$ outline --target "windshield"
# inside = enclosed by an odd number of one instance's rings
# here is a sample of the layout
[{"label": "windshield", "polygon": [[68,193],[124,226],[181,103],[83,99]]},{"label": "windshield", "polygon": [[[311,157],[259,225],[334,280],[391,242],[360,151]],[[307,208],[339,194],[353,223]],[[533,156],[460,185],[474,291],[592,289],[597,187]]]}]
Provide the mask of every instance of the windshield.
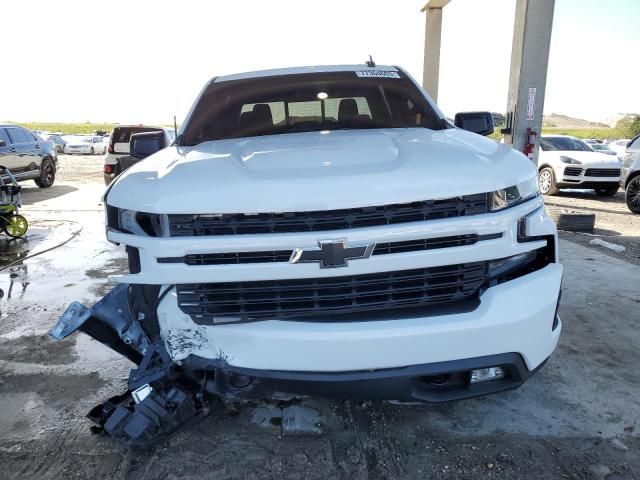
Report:
[{"label": "windshield", "polygon": [[92,143],[92,137],[82,137],[80,140],[80,142],[85,143]]},{"label": "windshield", "polygon": [[583,142],[577,139],[569,137],[543,137],[540,142],[541,148],[545,151],[592,151],[590,147]]},{"label": "windshield", "polygon": [[436,113],[413,82],[400,72],[383,72],[384,76],[364,76],[377,71],[368,70],[361,72],[341,72],[302,74],[262,77],[213,83],[209,85],[199,100],[185,129],[181,144],[194,145],[205,141],[299,132],[346,129],[397,128],[419,127],[433,129],[447,128],[447,124]]}]

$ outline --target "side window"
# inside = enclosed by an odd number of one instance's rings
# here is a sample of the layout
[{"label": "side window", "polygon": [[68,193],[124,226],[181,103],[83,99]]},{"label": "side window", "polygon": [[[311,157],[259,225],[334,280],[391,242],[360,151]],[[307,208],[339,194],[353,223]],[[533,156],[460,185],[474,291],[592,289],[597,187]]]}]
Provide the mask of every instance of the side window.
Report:
[{"label": "side window", "polygon": [[12,143],[16,144],[21,143],[27,143],[30,141],[25,131],[19,128],[9,128],[5,130],[7,130],[12,140]]},{"label": "side window", "polygon": [[640,152],[640,135],[633,140],[627,149],[627,151],[636,152]]},{"label": "side window", "polygon": [[2,140],[7,144],[5,145],[9,145],[12,143],[4,128],[0,128],[0,140]]}]

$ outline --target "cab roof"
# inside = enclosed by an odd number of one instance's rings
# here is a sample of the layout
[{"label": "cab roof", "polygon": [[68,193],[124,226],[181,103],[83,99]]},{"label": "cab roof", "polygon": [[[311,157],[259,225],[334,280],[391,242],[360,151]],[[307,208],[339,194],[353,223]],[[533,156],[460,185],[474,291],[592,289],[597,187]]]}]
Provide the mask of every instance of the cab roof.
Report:
[{"label": "cab roof", "polygon": [[261,77],[285,75],[315,73],[344,72],[350,72],[370,70],[373,71],[392,71],[397,72],[401,70],[395,66],[379,65],[371,67],[364,64],[355,64],[353,65],[335,65],[305,66],[262,70],[226,75],[217,77],[212,81],[216,83],[227,81]]}]

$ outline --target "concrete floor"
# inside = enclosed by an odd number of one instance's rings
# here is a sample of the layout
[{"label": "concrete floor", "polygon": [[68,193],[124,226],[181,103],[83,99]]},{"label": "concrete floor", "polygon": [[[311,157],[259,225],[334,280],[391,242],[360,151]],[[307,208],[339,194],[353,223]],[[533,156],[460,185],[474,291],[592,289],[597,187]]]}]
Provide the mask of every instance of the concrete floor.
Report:
[{"label": "concrete floor", "polygon": [[63,247],[0,272],[0,466],[0,478],[224,478],[325,478],[417,478],[640,478],[640,370],[640,329],[640,268],[624,259],[562,239],[560,247],[565,270],[563,300],[560,311],[564,326],[559,347],[545,367],[519,390],[482,398],[436,406],[402,406],[379,402],[344,402],[311,398],[290,402],[267,400],[246,404],[233,413],[216,404],[208,417],[198,418],[150,452],[126,452],[107,437],[91,435],[84,415],[92,406],[123,389],[131,364],[81,334],[56,344],[45,335],[69,301],[95,302],[108,288],[104,277],[127,267],[122,250],[104,240],[101,201],[100,157],[62,157],[59,182],[48,191],[27,186],[24,193],[25,213],[32,225],[27,242],[0,240],[0,267],[22,256],[48,248],[83,227],[78,237]]}]

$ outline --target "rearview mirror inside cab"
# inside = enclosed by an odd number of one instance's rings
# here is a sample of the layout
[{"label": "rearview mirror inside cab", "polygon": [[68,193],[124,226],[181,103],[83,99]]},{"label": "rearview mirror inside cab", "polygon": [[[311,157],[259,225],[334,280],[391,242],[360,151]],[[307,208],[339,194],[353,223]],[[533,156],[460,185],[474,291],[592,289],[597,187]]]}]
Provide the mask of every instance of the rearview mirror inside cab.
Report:
[{"label": "rearview mirror inside cab", "polygon": [[482,135],[486,136],[492,134],[494,131],[494,125],[493,118],[490,112],[463,112],[455,114],[454,123],[456,127]]},{"label": "rearview mirror inside cab", "polygon": [[160,131],[150,132],[139,133],[131,135],[129,144],[130,146],[130,156],[139,159],[143,159],[166,147],[165,137],[164,132]]}]

